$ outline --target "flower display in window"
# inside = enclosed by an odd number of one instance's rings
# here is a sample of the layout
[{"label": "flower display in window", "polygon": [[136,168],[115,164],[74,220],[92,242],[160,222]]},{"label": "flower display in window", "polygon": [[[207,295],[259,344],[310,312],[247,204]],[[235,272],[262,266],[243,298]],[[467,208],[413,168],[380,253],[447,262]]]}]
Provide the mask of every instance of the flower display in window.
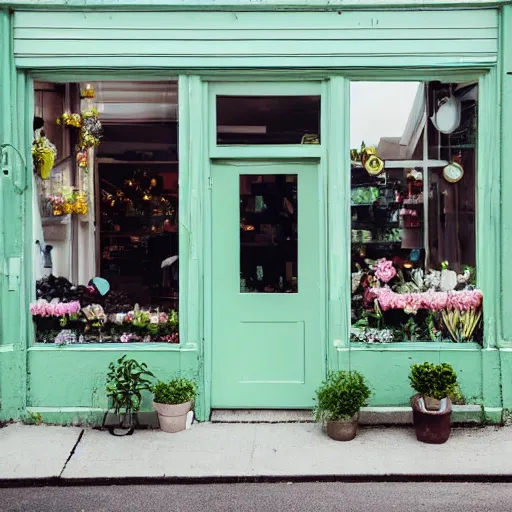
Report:
[{"label": "flower display in window", "polygon": [[[412,341],[443,341],[463,342],[474,341],[476,336],[481,336],[481,325],[483,296],[481,291],[475,288],[475,281],[472,275],[474,270],[467,266],[457,280],[452,278],[458,274],[448,269],[447,262],[441,271],[430,270],[425,276],[423,269],[397,270],[391,260],[381,259],[375,262],[369,262],[366,271],[361,268],[352,276],[352,312],[353,330],[351,336],[351,341],[374,342],[390,342],[390,336],[383,334],[381,338],[376,337],[371,329],[394,332],[395,341],[407,340]],[[449,274],[448,280],[442,278]]]},{"label": "flower display in window", "polygon": [[387,283],[393,279],[397,274],[397,272],[393,265],[392,261],[384,259],[380,259],[377,264],[375,272],[375,277],[384,283]]},{"label": "flower display in window", "polygon": [[66,279],[51,275],[38,281],[36,287],[37,301],[29,305],[36,328],[36,341],[65,345],[73,343],[150,342],[179,343],[179,320],[177,310],[164,311],[150,308],[145,309],[136,304],[132,307],[129,303],[129,297],[123,292],[109,291],[104,295],[99,294],[94,286],[75,286]]}]

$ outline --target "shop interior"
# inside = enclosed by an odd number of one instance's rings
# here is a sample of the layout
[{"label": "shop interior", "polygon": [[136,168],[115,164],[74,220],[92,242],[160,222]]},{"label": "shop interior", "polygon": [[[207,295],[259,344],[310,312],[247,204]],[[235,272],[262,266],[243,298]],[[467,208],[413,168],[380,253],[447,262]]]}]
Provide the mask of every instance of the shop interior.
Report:
[{"label": "shop interior", "polygon": [[[174,312],[175,331],[179,306],[178,207],[178,91],[176,79],[162,82],[35,83],[34,155],[34,230],[41,258],[35,258],[34,273],[38,281],[36,298],[46,300],[80,301],[81,307],[101,303],[103,316],[138,311]],[[384,315],[368,307],[368,289],[377,283],[400,294],[429,291],[473,290],[476,283],[476,158],[478,83],[352,82],[351,87],[351,113],[350,134],[352,317],[352,325],[381,328]],[[299,290],[298,261],[299,210],[296,175],[241,175],[240,180],[240,291],[255,293],[295,293]],[[216,103],[218,145],[320,144],[320,96],[219,96]],[[402,314],[391,322],[403,333],[427,321]],[[426,285],[438,278],[445,284]],[[424,329],[416,337],[426,337]],[[379,273],[390,278],[379,280]]]},{"label": "shop interior", "polygon": [[[51,247],[52,273],[80,285],[87,285],[92,278],[101,277],[107,280],[113,292],[122,293],[126,303],[137,303],[141,306],[178,310],[178,111],[177,84],[176,80],[165,82],[96,82],[92,84],[55,84],[35,82],[35,137],[45,136],[56,149],[56,159],[48,179],[36,178],[38,194],[37,198],[42,230],[42,239]],[[93,143],[84,151],[80,151],[82,128],[73,124],[73,115],[93,111],[101,126],[97,144]],[[88,209],[80,211],[72,208],[82,193]],[[88,96],[87,86],[94,92]]]},{"label": "shop interior", "polygon": [[397,341],[446,341],[457,342],[482,341],[482,293],[476,289],[476,203],[477,198],[476,163],[478,97],[478,82],[458,83],[377,83],[353,82],[351,90],[351,143],[354,148],[351,152],[351,213],[352,329],[351,338],[352,342],[381,343]]}]

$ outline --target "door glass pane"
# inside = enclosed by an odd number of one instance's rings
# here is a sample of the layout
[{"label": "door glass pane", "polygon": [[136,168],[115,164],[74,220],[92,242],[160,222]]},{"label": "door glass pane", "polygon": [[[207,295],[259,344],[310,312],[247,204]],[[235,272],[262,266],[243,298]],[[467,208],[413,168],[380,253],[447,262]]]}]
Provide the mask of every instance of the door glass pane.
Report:
[{"label": "door glass pane", "polygon": [[258,97],[242,96],[217,96],[216,100],[217,122],[217,144],[221,145],[304,144],[320,144],[320,96],[262,96]]},{"label": "door glass pane", "polygon": [[298,293],[298,236],[297,195],[298,175],[271,174],[273,175],[240,175],[240,292],[245,293]]}]

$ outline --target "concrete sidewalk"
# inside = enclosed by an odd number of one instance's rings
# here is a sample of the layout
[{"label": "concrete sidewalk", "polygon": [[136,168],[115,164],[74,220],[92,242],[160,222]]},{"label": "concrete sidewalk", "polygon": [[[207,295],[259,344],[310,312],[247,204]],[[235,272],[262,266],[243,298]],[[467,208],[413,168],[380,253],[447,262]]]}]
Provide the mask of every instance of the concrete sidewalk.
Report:
[{"label": "concrete sidewalk", "polygon": [[362,427],[355,440],[343,443],[330,440],[318,424],[304,423],[270,424],[237,424],[195,423],[191,429],[177,434],[169,434],[156,430],[136,431],[133,436],[115,437],[104,431],[71,427],[9,425],[0,430],[0,482],[4,485],[23,479],[46,479],[49,483],[62,484],[87,481],[94,484],[107,479],[141,481],[145,479],[215,481],[282,479],[354,479],[369,480],[387,477],[398,479],[477,479],[482,478],[512,480],[512,427],[454,428],[448,442],[443,445],[427,445],[417,441],[412,427],[402,428]]}]

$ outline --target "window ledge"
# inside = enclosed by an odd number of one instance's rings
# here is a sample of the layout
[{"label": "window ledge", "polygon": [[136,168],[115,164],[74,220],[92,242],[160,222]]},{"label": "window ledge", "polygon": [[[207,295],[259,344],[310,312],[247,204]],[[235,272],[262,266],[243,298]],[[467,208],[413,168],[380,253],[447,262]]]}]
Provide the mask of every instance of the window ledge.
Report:
[{"label": "window ledge", "polygon": [[481,345],[475,342],[463,343],[435,342],[399,342],[376,344],[370,344],[354,342],[351,342],[348,347],[339,348],[336,350],[341,351],[349,349],[359,351],[373,350],[376,351],[437,351],[441,350],[450,351],[478,351],[482,350]]},{"label": "window ledge", "polygon": [[37,344],[28,348],[28,352],[49,351],[116,351],[137,352],[146,351],[150,352],[154,351],[177,352],[193,352],[197,351],[197,344],[193,343],[185,344],[153,343],[90,343],[66,345],[61,346],[52,344]]}]

